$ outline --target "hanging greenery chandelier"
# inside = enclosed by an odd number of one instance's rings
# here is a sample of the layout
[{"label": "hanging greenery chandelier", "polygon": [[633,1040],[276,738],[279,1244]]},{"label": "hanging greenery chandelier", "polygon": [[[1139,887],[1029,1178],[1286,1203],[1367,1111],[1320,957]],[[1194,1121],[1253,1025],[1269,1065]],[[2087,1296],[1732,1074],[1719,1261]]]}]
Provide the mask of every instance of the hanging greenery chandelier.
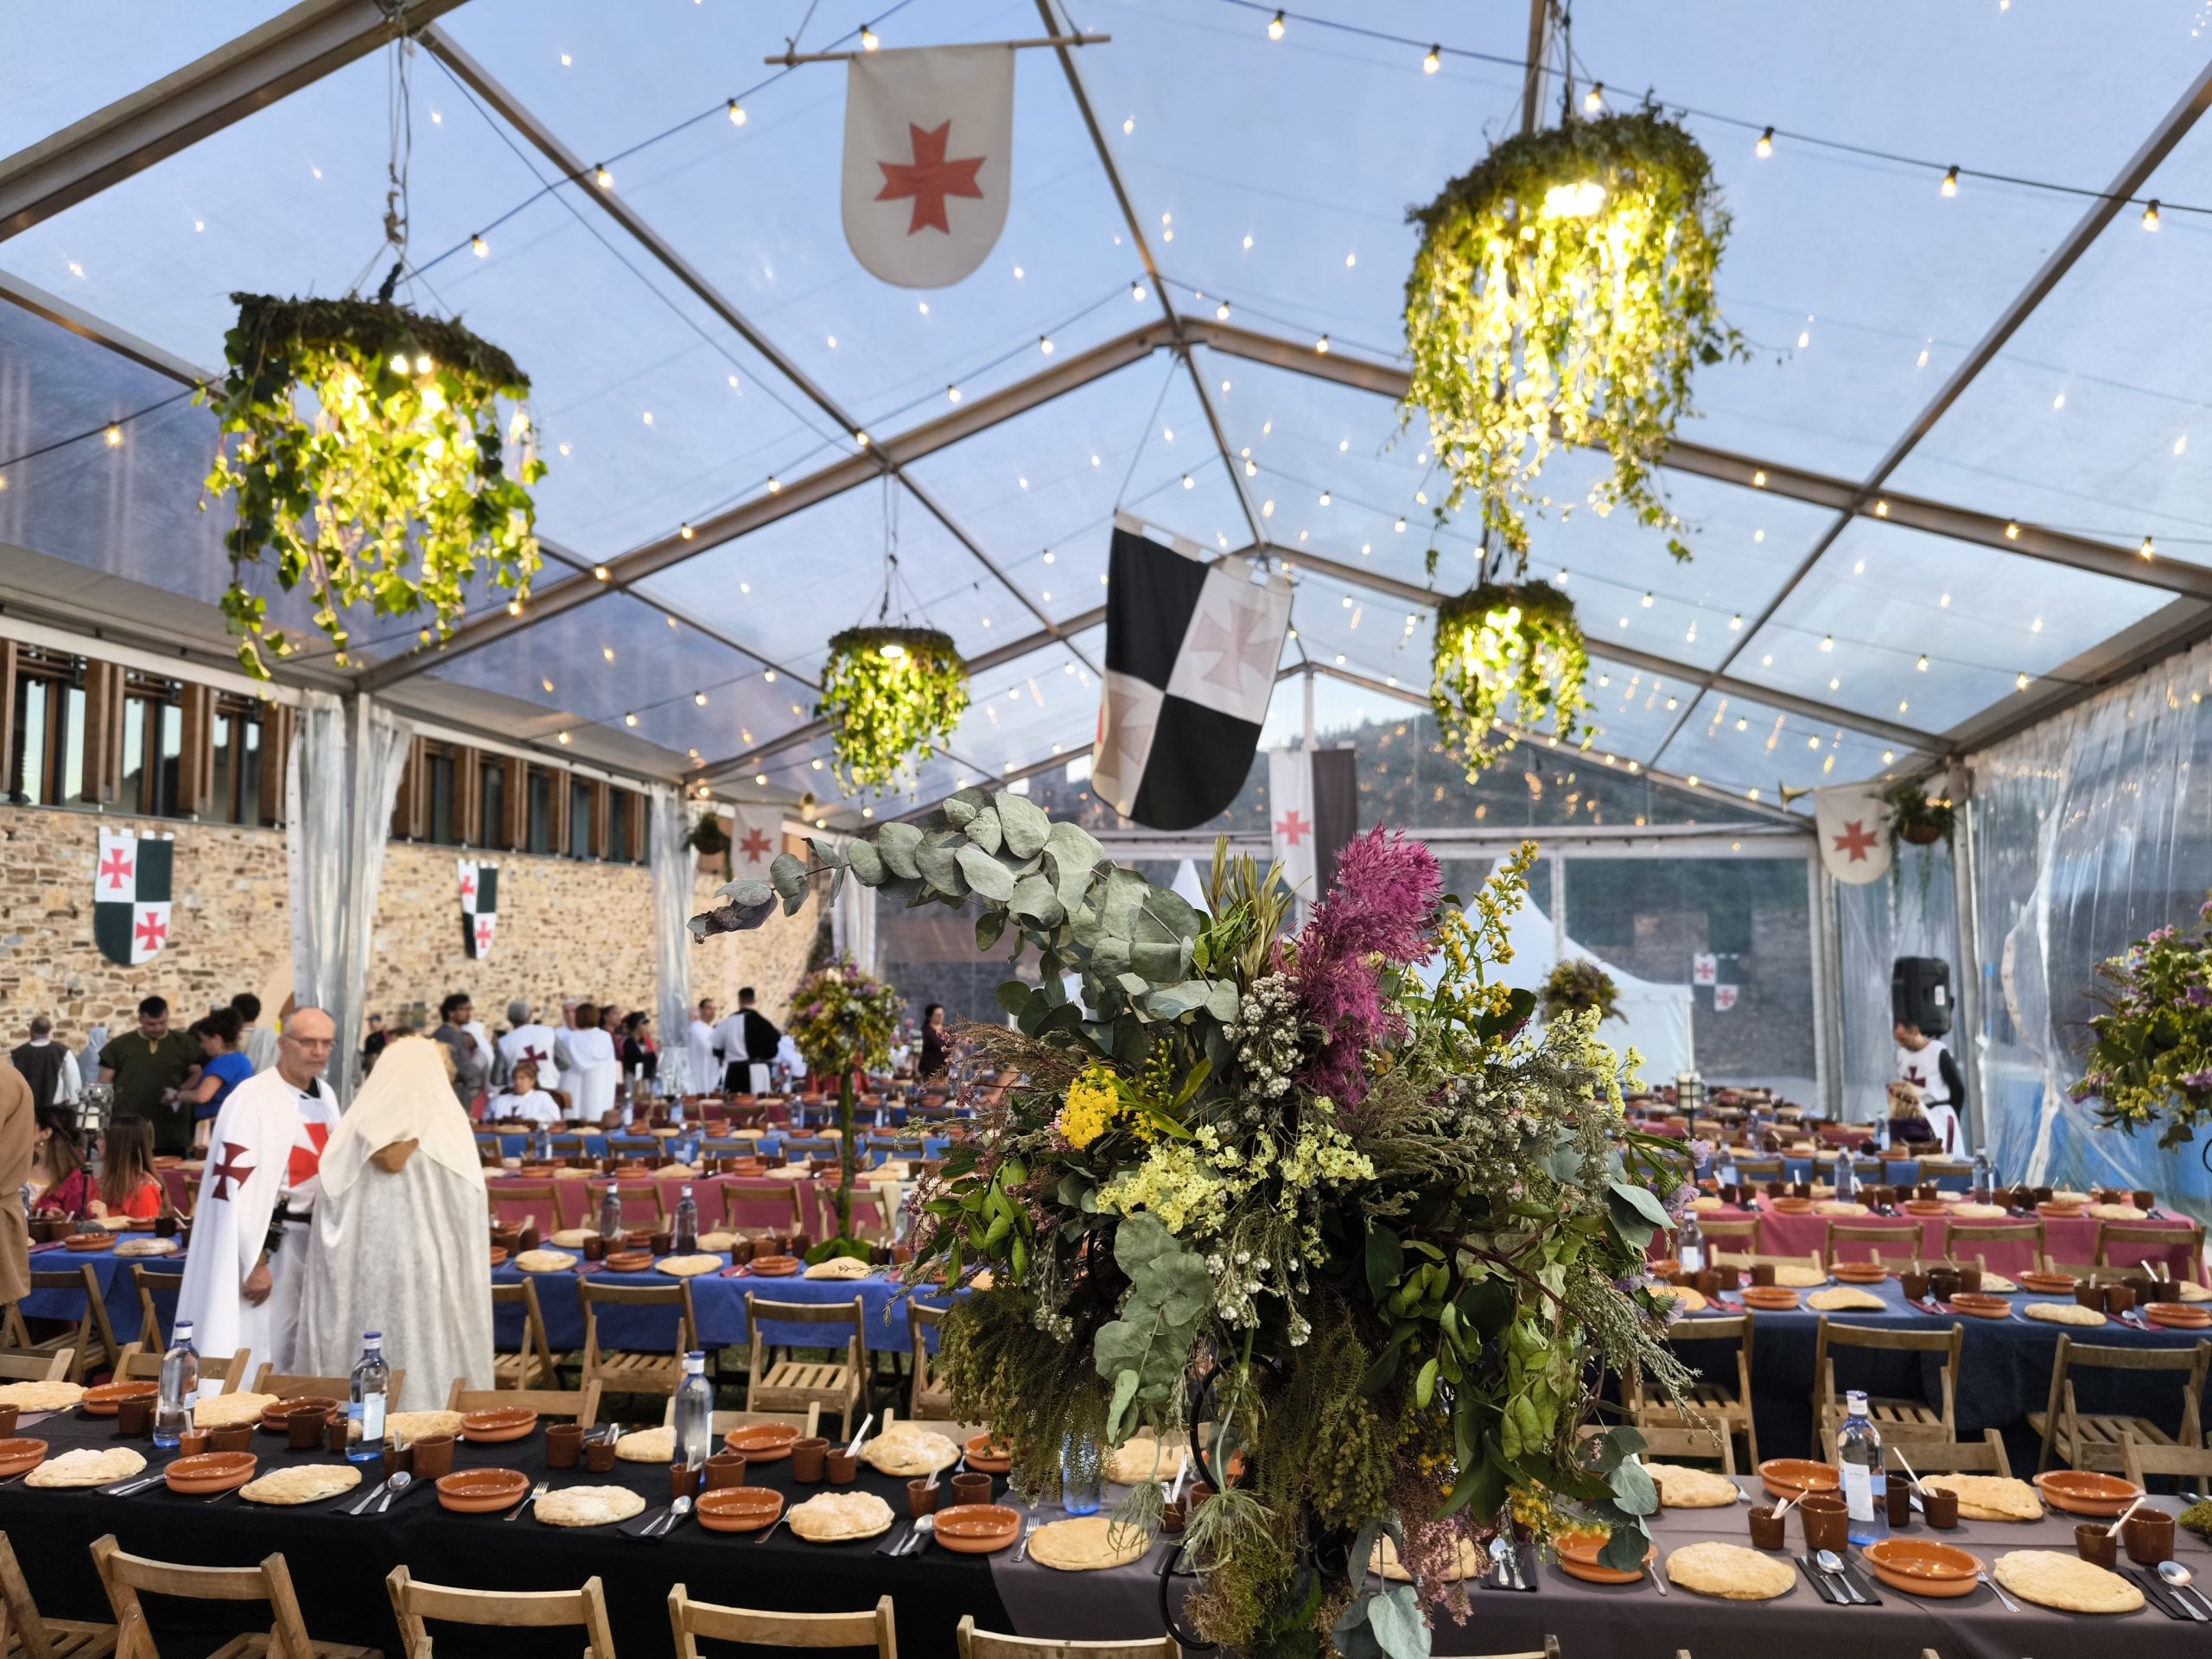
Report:
[{"label": "hanging greenery chandelier", "polygon": [[1530,728],[1548,719],[1560,741],[1587,741],[1580,716],[1591,707],[1582,692],[1588,670],[1587,647],[1569,600],[1547,583],[1487,582],[1440,603],[1435,620],[1431,702],[1445,745],[1465,764],[1470,783],[1516,745],[1515,725]]},{"label": "hanging greenery chandelier", "polygon": [[835,772],[849,794],[870,788],[879,794],[909,778],[915,763],[932,758],[950,739],[969,704],[968,667],[948,635],[929,628],[880,625],[846,629],[832,638],[816,714],[831,722]]},{"label": "hanging greenery chandelier", "polygon": [[1536,488],[1546,460],[1560,444],[1608,450],[1612,469],[1591,487],[1588,502],[1601,515],[1624,505],[1644,524],[1665,531],[1676,558],[1690,556],[1679,522],[1659,492],[1655,471],[1689,404],[1694,367],[1746,353],[1740,338],[1720,317],[1713,282],[1731,225],[1705,151],[1683,128],[1653,108],[1587,120],[1573,118],[1571,94],[1561,126],[1509,139],[1412,217],[1424,233],[1406,289],[1406,331],[1411,372],[1403,418],[1426,414],[1436,458],[1452,480],[1438,519],[1475,494],[1485,529],[1515,557],[1527,558],[1529,518],[1553,503]]},{"label": "hanging greenery chandelier", "polygon": [[365,603],[378,616],[429,615],[419,635],[423,644],[448,636],[480,571],[519,604],[541,563],[529,486],[543,475],[526,411],[518,407],[502,425],[501,401],[526,398],[530,383],[508,356],[456,323],[420,315],[388,297],[298,300],[238,293],[238,323],[226,336],[227,377],[199,395],[216,408],[225,435],[205,486],[213,497],[236,496],[238,523],[225,537],[233,576],[221,604],[248,673],[268,678],[264,646],[282,658],[296,649],[291,636],[268,625],[267,600],[247,587],[247,567],[270,564],[282,589],[306,588],[315,602],[315,623],[347,664],[346,608]]}]

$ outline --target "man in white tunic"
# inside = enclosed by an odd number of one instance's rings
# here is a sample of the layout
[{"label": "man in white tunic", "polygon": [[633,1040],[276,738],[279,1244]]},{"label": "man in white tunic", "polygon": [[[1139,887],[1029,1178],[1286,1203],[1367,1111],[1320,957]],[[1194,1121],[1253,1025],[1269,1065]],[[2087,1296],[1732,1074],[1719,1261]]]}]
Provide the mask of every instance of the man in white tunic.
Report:
[{"label": "man in white tunic", "polygon": [[296,1338],[322,1154],[339,1121],[336,1103],[319,1077],[331,1055],[336,1029],[327,1013],[302,1007],[284,1024],[275,1066],[233,1088],[214,1122],[178,1300],[178,1319],[193,1320],[200,1351],[224,1356],[245,1348],[283,1373],[296,1370]]},{"label": "man in white tunic", "polygon": [[409,1037],[390,1045],[324,1152],[298,1352],[305,1369],[325,1376],[346,1375],[359,1356],[364,1332],[380,1330],[391,1367],[407,1374],[395,1410],[439,1410],[456,1377],[472,1389],[494,1386],[486,1188],[468,1118],[456,1102],[440,1044]]},{"label": "man in white tunic", "polygon": [[555,1062],[556,1033],[550,1027],[535,1020],[530,1003],[518,998],[506,1005],[506,1017],[511,1028],[498,1039],[499,1061],[494,1078],[503,1084],[512,1077],[515,1066],[526,1060],[534,1065],[541,1086],[550,1089],[559,1086]]},{"label": "man in white tunic", "polygon": [[686,1058],[689,1091],[711,1095],[721,1091],[723,1071],[715,1056],[715,1004],[712,999],[701,999],[686,1032]]}]

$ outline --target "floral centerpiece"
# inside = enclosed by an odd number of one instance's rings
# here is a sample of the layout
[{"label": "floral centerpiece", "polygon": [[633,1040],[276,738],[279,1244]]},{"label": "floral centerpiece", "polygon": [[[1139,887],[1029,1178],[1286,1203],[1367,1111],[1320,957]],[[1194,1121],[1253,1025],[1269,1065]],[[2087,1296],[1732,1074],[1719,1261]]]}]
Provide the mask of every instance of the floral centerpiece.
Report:
[{"label": "floral centerpiece", "polygon": [[1568,1013],[1594,1012],[1599,1020],[1618,1018],[1618,987],[1598,963],[1584,957],[1559,962],[1547,978],[1540,996],[1541,1014],[1548,1023]]},{"label": "floral centerpiece", "polygon": [[1591,707],[1584,690],[1589,663],[1586,645],[1570,601],[1548,582],[1485,582],[1440,603],[1434,625],[1431,703],[1446,746],[1465,764],[1470,782],[1514,747],[1516,738],[1507,721],[1531,728],[1549,718],[1558,741],[1589,741],[1580,719]]},{"label": "floral centerpiece", "polygon": [[[2100,1122],[2130,1133],[2158,1124],[2162,1150],[2187,1145],[2212,1118],[2212,899],[2207,899],[2194,931],[2185,934],[2171,925],[2153,931],[2123,955],[2107,959],[2095,970],[2104,987],[2104,1011],[2090,1019],[2094,1036],[2082,1077],[2071,1087],[2074,1100],[2097,1099]],[[2212,1138],[2206,1138],[2203,1156],[2212,1167]]]},{"label": "floral centerpiece", "polygon": [[[1572,1526],[1608,1529],[1607,1561],[1641,1564],[1657,1497],[1631,1429],[1585,1435],[1604,1371],[1635,1368],[1670,1394],[1688,1380],[1661,1338],[1645,1253],[1690,1198],[1679,1147],[1626,1127],[1617,1057],[1593,1039],[1594,1015],[1575,1013],[1529,1035],[1534,995],[1492,982],[1535,848],[1525,845],[1465,911],[1444,900],[1437,864],[1425,848],[1376,830],[1345,849],[1334,885],[1294,936],[1279,871],[1217,850],[1204,910],[1103,859],[1096,840],[1019,797],[967,789],[918,824],[884,824],[875,838],[777,861],[768,884],[735,883],[696,934],[755,925],[768,889],[795,910],[815,882],[858,879],[896,900],[976,905],[979,949],[1013,931],[1039,955],[1035,981],[1000,987],[1012,1027],[970,1027],[963,1088],[988,1072],[1000,1097],[918,1190],[912,1283],[963,1283],[988,1268],[992,1285],[954,1303],[939,1359],[958,1417],[986,1422],[1014,1447],[1017,1482],[1050,1491],[1070,1443],[1187,1437],[1216,1495],[1192,1515],[1183,1548],[1201,1579],[1185,1611],[1201,1638],[1253,1653],[1412,1659],[1428,1647],[1422,1596],[1465,1607],[1453,1563],[1510,1525],[1547,1537]],[[1369,1592],[1365,1563],[1386,1534],[1418,1581]],[[1158,1480],[1138,1484],[1118,1519],[1147,1526],[1164,1501]]]},{"label": "floral centerpiece", "polygon": [[849,793],[870,787],[879,794],[909,777],[915,764],[931,758],[949,741],[969,703],[968,668],[950,636],[931,628],[880,626],[845,629],[831,638],[817,714],[831,724],[835,770]]},{"label": "floral centerpiece", "polygon": [[887,1069],[903,1001],[893,989],[861,970],[849,957],[842,956],[803,978],[792,993],[787,1031],[816,1079],[833,1075],[836,1080],[840,1141],[839,1233],[835,1238],[817,1243],[809,1252],[810,1262],[843,1254],[866,1258],[867,1247],[852,1237],[851,1204],[856,1166],[854,1113],[857,1074]]}]

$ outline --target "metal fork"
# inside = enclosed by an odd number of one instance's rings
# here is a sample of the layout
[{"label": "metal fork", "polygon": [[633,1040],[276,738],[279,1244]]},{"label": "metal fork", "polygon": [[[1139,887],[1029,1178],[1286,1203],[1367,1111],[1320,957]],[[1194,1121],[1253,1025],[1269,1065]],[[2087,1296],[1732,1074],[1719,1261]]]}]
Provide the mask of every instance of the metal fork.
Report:
[{"label": "metal fork", "polygon": [[528,1495],[501,1517],[505,1521],[512,1521],[525,1509],[546,1495],[550,1490],[550,1480],[540,1480]]},{"label": "metal fork", "polygon": [[1027,1522],[1014,1559],[1018,1562],[1027,1559],[1032,1535],[1039,1524],[1039,1519],[1033,1513]]},{"label": "metal fork", "polygon": [[2000,1602],[2009,1610],[2014,1611],[2020,1611],[2019,1607],[2004,1590],[1995,1583],[1986,1571],[1976,1574],[1980,1582],[1992,1590]]}]

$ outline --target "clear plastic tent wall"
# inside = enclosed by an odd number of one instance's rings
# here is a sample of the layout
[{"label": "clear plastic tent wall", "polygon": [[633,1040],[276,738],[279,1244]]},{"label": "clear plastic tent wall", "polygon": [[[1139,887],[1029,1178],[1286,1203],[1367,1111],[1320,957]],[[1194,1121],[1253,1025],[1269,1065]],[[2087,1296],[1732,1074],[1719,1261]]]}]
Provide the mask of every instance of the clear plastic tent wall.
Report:
[{"label": "clear plastic tent wall", "polygon": [[2162,1154],[2153,1134],[2124,1135],[2099,1129],[2094,1102],[2075,1103],[2068,1095],[2090,1039],[2092,968],[2163,925],[2192,922],[2212,886],[2212,727],[2200,697],[2212,683],[2212,644],[2203,645],[1971,759],[1974,927],[1977,959],[1988,965],[1981,1015],[1986,1038],[1976,1069],[1986,1109],[1986,1135],[2003,1178],[2052,1185],[2146,1187],[2198,1216],[2212,1211],[2212,1180],[2199,1144]]}]

